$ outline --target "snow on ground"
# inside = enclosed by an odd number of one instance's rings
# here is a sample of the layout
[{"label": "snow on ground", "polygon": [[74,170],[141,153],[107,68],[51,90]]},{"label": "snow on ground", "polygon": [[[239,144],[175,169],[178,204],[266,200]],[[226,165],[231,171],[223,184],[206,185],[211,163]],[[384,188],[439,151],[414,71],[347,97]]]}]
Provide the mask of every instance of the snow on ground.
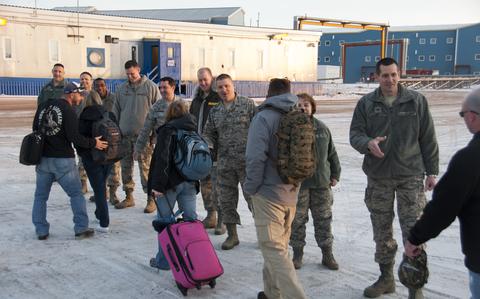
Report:
[{"label": "snow on ground", "polygon": [[[45,241],[37,241],[31,219],[31,210],[35,185],[34,168],[18,164],[19,145],[23,136],[29,132],[28,115],[18,110],[1,114],[0,141],[0,278],[0,298],[183,298],[174,283],[171,273],[149,268],[148,261],[157,251],[156,235],[150,225],[155,216],[143,214],[146,196],[136,188],[136,207],[123,210],[110,209],[111,234],[97,234],[91,239],[78,241],[73,238],[72,217],[68,199],[58,185],[53,186],[48,205],[48,219],[51,225],[50,238]],[[333,212],[334,252],[340,267],[340,271],[330,271],[319,265],[322,255],[315,243],[311,221],[307,229],[307,246],[305,250],[304,267],[297,272],[309,298],[362,298],[363,289],[377,279],[379,270],[373,260],[374,248],[370,219],[363,200],[366,178],[361,169],[362,157],[351,148],[348,141],[348,130],[355,102],[351,97],[328,99],[319,96],[318,115],[331,129],[342,166],[341,182],[334,190],[334,203]],[[255,228],[245,202],[241,198],[239,207],[243,225],[238,228],[241,245],[232,250],[223,252],[220,248],[225,236],[210,235],[226,273],[219,278],[215,289],[189,290],[189,298],[256,298],[257,291],[262,290],[262,258],[256,242]],[[459,226],[457,220],[436,239],[430,242],[428,247],[430,271],[430,278],[424,292],[426,298],[465,298],[469,297],[468,278],[460,248]],[[440,146],[441,171],[443,171],[454,152],[465,145],[471,138],[457,112],[465,92],[425,92],[429,100]],[[397,219],[394,226],[399,249],[396,259],[396,267],[400,263],[402,251],[401,236]],[[407,291],[396,278],[397,292],[382,298],[406,298]],[[197,202],[197,210],[200,218],[206,216],[200,196]],[[87,202],[89,217],[93,220],[94,203]],[[136,182],[140,185],[137,171]]]}]

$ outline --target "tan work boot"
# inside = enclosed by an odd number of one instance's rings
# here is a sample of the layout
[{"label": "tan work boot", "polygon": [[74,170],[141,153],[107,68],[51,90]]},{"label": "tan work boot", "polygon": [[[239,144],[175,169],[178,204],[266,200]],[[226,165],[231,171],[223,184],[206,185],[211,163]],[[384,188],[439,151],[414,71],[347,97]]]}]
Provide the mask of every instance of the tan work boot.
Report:
[{"label": "tan work boot", "polygon": [[117,186],[109,186],[109,202],[113,205],[115,206],[116,204],[120,203],[120,202],[116,194],[117,188]]},{"label": "tan work boot", "polygon": [[88,187],[87,180],[82,179],[81,181],[82,189],[82,193],[85,194],[88,192]]},{"label": "tan work boot", "polygon": [[220,211],[218,211],[218,215],[217,222],[214,232],[215,235],[221,235],[225,234],[226,230],[226,226],[223,223],[223,219],[222,212]]},{"label": "tan work boot", "polygon": [[145,208],[144,209],[144,213],[151,213],[155,211],[156,210],[156,206],[152,197],[150,195],[147,200],[147,203]]},{"label": "tan work boot", "polygon": [[381,274],[377,281],[372,285],[368,287],[364,290],[364,296],[370,298],[374,298],[378,297],[383,294],[386,294],[395,292],[395,283],[393,273],[393,263],[388,264],[379,264],[380,268]]},{"label": "tan work boot", "polygon": [[421,288],[419,289],[409,289],[409,292],[408,299],[424,299],[423,292]]},{"label": "tan work boot", "polygon": [[292,261],[295,269],[299,269],[302,267],[303,263],[303,247],[293,247],[293,257]]},{"label": "tan work boot", "polygon": [[215,228],[217,223],[217,212],[215,211],[207,211],[207,215],[205,219],[203,220],[202,221],[203,224],[205,229]]},{"label": "tan work boot", "polygon": [[232,249],[236,246],[239,245],[239,241],[237,233],[237,224],[233,223],[234,224],[230,223],[231,224],[226,224],[228,235],[227,239],[223,242],[221,248],[224,250],[228,250]]},{"label": "tan work boot", "polygon": [[338,264],[335,259],[332,252],[332,247],[328,246],[330,247],[323,247],[321,248],[322,252],[322,265],[326,266],[328,269],[333,270],[338,270],[339,268]]},{"label": "tan work boot", "polygon": [[117,204],[115,206],[116,209],[122,209],[135,206],[134,198],[132,193],[134,192],[132,191],[127,191],[126,193],[126,197],[124,200]]}]

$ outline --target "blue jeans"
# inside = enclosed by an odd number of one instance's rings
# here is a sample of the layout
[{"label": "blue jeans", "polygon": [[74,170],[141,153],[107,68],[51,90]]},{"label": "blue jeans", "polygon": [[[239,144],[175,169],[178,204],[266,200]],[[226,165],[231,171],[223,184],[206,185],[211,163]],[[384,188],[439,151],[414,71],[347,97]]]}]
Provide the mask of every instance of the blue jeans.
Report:
[{"label": "blue jeans", "polygon": [[32,221],[35,227],[36,233],[39,236],[48,235],[50,226],[46,218],[47,210],[47,202],[53,181],[57,181],[64,191],[70,198],[71,207],[73,214],[74,230],[76,234],[85,231],[88,227],[88,217],[86,207],[85,199],[83,195],[79,175],[74,158],[52,158],[42,157],[40,164],[36,166],[36,187],[32,212]]},{"label": "blue jeans", "polygon": [[471,299],[480,299],[480,273],[472,272],[474,271],[469,271],[470,277],[470,283]]},{"label": "blue jeans", "polygon": [[[196,194],[197,192],[195,183],[191,182],[183,182],[172,189],[168,190],[164,196],[159,197],[156,199],[158,207],[157,212],[157,218],[164,222],[172,222],[172,212],[167,202],[167,199],[172,209],[173,209],[177,201],[179,210],[183,211],[183,220],[197,220],[196,207]],[[161,248],[159,243],[159,250],[156,256],[156,263],[158,267],[163,270],[168,270],[170,268]]]},{"label": "blue jeans", "polygon": [[95,214],[96,217],[99,221],[101,227],[109,227],[109,215],[108,206],[106,198],[106,185],[107,179],[112,167],[112,164],[103,165],[95,163],[90,155],[82,155],[82,159],[83,163],[85,169],[90,183],[93,189],[94,193],[96,207]]}]

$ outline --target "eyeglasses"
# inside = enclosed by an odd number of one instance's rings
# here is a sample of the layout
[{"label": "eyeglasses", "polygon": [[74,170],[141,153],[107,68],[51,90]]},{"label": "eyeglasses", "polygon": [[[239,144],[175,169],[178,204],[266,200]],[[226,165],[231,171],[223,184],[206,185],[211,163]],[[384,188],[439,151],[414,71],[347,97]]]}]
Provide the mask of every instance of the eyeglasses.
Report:
[{"label": "eyeglasses", "polygon": [[463,118],[465,114],[469,112],[472,113],[477,114],[475,115],[480,115],[480,113],[472,110],[467,110],[469,111],[460,111],[459,113],[460,117],[461,117]]}]

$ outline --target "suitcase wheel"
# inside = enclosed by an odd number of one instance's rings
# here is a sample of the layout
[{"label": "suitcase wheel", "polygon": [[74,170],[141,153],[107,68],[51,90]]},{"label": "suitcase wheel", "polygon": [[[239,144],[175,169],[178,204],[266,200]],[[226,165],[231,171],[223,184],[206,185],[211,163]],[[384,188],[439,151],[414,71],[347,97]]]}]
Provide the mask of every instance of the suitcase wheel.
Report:
[{"label": "suitcase wheel", "polygon": [[178,288],[182,294],[183,296],[187,296],[188,289],[184,287],[179,283],[178,282],[176,283]]},{"label": "suitcase wheel", "polygon": [[216,280],[213,280],[209,282],[210,289],[211,288],[215,288],[216,284]]}]

